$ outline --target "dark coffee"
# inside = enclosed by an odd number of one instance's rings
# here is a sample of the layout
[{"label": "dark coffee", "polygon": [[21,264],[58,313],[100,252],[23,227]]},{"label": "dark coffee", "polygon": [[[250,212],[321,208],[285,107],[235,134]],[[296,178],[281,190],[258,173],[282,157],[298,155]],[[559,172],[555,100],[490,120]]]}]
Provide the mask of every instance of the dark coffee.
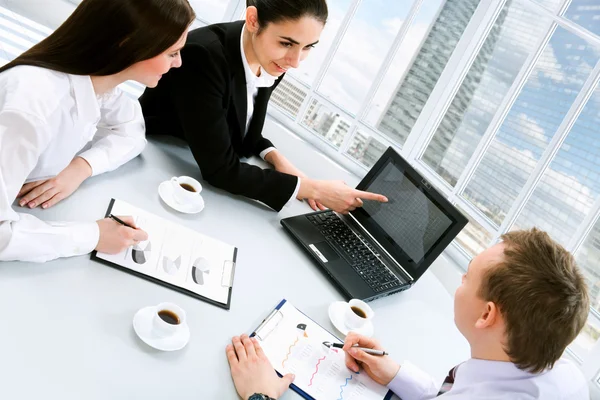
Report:
[{"label": "dark coffee", "polygon": [[174,325],[178,325],[180,322],[178,315],[173,312],[169,310],[162,310],[158,312],[158,315],[161,319],[169,324]]},{"label": "dark coffee", "polygon": [[367,316],[365,312],[363,310],[356,306],[352,306],[351,308],[353,312],[357,315],[362,318],[366,318]]},{"label": "dark coffee", "polygon": [[196,190],[192,185],[185,183],[180,183],[180,186],[186,190],[192,192],[196,192]]}]

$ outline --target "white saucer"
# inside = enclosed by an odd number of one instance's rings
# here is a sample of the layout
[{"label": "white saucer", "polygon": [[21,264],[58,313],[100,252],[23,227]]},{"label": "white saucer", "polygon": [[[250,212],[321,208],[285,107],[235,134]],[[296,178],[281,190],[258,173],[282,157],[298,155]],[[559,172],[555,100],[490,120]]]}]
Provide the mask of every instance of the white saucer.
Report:
[{"label": "white saucer", "polygon": [[161,183],[158,188],[158,191],[161,198],[165,203],[175,210],[183,213],[192,214],[198,213],[203,210],[204,206],[204,201],[201,195],[198,195],[198,200],[193,203],[187,204],[182,204],[176,201],[173,196],[173,189],[172,184],[170,180]]},{"label": "white saucer", "polygon": [[190,338],[190,331],[187,324],[183,325],[183,328],[176,335],[165,338],[159,338],[154,336],[152,327],[154,315],[157,307],[151,306],[140,309],[135,315],[133,321],[134,330],[140,339],[153,348],[164,351],[174,351],[179,350],[186,346]]},{"label": "white saucer", "polygon": [[347,303],[342,301],[338,301],[332,303],[329,307],[328,311],[329,317],[335,328],[343,334],[346,335],[351,331],[365,336],[371,337],[374,333],[374,327],[372,321],[368,321],[363,327],[359,328],[351,329],[346,326],[344,320],[344,316],[347,305]]}]

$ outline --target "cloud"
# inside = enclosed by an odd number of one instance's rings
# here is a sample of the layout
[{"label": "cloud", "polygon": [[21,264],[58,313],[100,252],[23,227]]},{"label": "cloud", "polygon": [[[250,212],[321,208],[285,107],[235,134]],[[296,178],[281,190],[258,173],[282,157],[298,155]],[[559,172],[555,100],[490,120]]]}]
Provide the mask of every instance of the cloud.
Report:
[{"label": "cloud", "polygon": [[520,130],[524,132],[528,135],[535,139],[544,143],[548,143],[549,139],[546,135],[545,129],[539,125],[537,121],[524,113],[517,114],[516,123],[521,127]]},{"label": "cloud", "polygon": [[382,24],[386,29],[387,27],[387,32],[392,35],[394,35],[398,32],[402,25],[404,21],[403,19],[399,18],[395,18],[383,19]]}]

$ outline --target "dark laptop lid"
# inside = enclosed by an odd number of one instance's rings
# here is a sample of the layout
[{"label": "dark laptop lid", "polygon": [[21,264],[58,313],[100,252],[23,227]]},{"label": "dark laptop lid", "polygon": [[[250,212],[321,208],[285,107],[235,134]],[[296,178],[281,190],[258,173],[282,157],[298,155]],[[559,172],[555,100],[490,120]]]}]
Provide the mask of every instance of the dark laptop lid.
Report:
[{"label": "dark laptop lid", "polygon": [[363,206],[350,213],[390,254],[414,280],[418,279],[464,227],[468,221],[456,208],[395,151],[390,146],[359,184],[356,189],[383,194],[390,200],[387,204],[373,201],[365,201]]}]

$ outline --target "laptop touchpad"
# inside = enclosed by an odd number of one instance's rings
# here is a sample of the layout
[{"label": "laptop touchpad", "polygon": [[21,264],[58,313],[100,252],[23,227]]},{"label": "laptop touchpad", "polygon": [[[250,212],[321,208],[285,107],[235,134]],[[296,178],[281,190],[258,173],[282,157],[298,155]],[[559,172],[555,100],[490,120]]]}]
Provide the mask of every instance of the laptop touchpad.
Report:
[{"label": "laptop touchpad", "polygon": [[339,259],[340,257],[336,251],[326,242],[320,242],[313,244],[309,245],[310,248],[321,261],[325,263]]}]

